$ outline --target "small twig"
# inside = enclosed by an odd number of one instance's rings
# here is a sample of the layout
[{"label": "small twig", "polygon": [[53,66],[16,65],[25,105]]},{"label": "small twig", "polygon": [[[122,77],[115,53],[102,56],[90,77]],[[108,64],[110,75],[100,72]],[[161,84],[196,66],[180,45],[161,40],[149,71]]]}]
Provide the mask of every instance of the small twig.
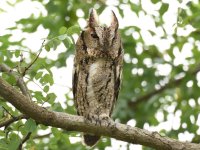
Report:
[{"label": "small twig", "polygon": [[[139,103],[148,101],[149,99],[158,94],[162,92],[167,89],[171,88],[175,86],[178,87],[176,86],[180,85],[185,78],[185,76],[179,79],[171,79],[167,84],[163,86],[159,89],[156,89],[142,96],[137,98],[133,101],[129,102],[129,106],[132,107],[136,107]],[[196,65],[198,66],[193,70],[190,70],[184,73],[188,74],[195,75],[200,71],[200,65]]]},{"label": "small twig", "polygon": [[[32,55],[36,56],[36,54],[32,52],[29,50],[30,51],[26,50],[18,50],[21,52],[30,53]],[[7,50],[10,51],[17,51],[15,50]]]},{"label": "small twig", "polygon": [[1,107],[13,118],[15,118],[15,116],[14,116],[3,106]]},{"label": "small twig", "polygon": [[26,67],[25,68],[22,74],[22,76],[26,76],[25,75],[27,71],[28,70],[29,70],[32,65],[36,62],[39,57],[40,53],[41,55],[42,49],[44,46],[45,39],[42,43],[42,45],[39,51],[39,52],[33,61]]},{"label": "small twig", "polygon": [[[42,44],[39,50],[39,52],[33,61],[26,67],[25,68],[23,72],[22,71],[22,76],[25,76],[26,73],[30,68],[37,60],[38,59],[40,54],[41,54],[42,50],[42,48],[53,40],[58,38],[59,37],[55,37],[51,39],[45,44],[44,45],[45,41],[44,39],[42,43]],[[72,37],[71,37],[73,42],[74,44],[74,41]]]},{"label": "small twig", "polygon": [[[36,85],[44,92],[43,88],[37,83],[36,82],[32,80],[32,82]],[[28,77],[24,77],[26,78],[30,80],[30,78]]]},{"label": "small twig", "polygon": [[22,147],[25,142],[30,139],[30,137],[32,133],[33,132],[28,132],[28,133],[22,140],[18,148],[18,150],[22,150]]},{"label": "small twig", "polygon": [[22,52],[20,55],[20,60],[18,65],[17,66],[17,71],[21,74],[22,71],[21,66],[22,62],[24,61]]},{"label": "small twig", "polygon": [[26,115],[22,114],[16,117],[14,115],[13,117],[4,121],[0,122],[0,128],[5,126],[6,129],[10,124],[12,124],[14,122],[15,122],[22,119],[27,119],[28,117]]}]

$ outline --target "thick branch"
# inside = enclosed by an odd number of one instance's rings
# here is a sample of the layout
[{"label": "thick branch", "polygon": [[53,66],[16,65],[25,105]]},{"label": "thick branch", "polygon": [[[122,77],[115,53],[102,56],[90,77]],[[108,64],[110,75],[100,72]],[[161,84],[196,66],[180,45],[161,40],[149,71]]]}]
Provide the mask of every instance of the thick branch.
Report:
[{"label": "thick branch", "polygon": [[[159,89],[156,89],[142,96],[137,98],[133,101],[130,101],[129,104],[130,107],[136,107],[139,103],[148,101],[149,99],[158,94],[164,91],[165,90],[170,88],[179,86],[185,78],[185,75],[184,77],[177,79],[173,79],[171,80],[166,84]],[[190,70],[187,72],[186,73],[186,74],[195,75],[200,71],[200,65],[198,65],[194,70]]]},{"label": "thick branch", "polygon": [[160,136],[157,132],[149,132],[149,131],[117,123],[111,126],[97,126],[93,124],[89,124],[85,122],[83,117],[79,116],[72,115],[60,112],[53,112],[39,106],[33,102],[28,100],[27,98],[6,82],[0,77],[0,95],[18,109],[25,114],[30,117],[34,119],[39,123],[46,125],[64,129],[68,131],[75,131],[92,133],[98,135],[102,135],[111,137],[120,140],[135,144],[139,144],[151,147],[156,149],[169,150],[196,150],[200,149],[200,145],[191,143],[184,142],[180,142],[176,140],[165,137]]},{"label": "thick branch", "polygon": [[[29,99],[27,100],[31,100],[32,99],[28,89],[23,79],[23,75],[24,76],[26,72],[37,59],[35,59],[35,60],[31,65],[30,64],[28,68],[25,68],[25,70],[22,76],[21,75],[17,75],[17,73],[12,71],[8,66],[4,64],[0,65],[0,71],[6,72],[13,75],[17,81],[17,84],[23,94],[24,95]],[[23,114],[17,117],[13,117],[12,119],[3,122],[5,123],[3,124],[8,123],[5,125],[5,129],[6,128],[12,123],[19,120],[25,118],[29,118]],[[30,137],[32,133],[33,132],[29,132],[22,140],[18,148],[18,150],[21,150],[23,145]],[[1,122],[0,125],[1,127]]]}]

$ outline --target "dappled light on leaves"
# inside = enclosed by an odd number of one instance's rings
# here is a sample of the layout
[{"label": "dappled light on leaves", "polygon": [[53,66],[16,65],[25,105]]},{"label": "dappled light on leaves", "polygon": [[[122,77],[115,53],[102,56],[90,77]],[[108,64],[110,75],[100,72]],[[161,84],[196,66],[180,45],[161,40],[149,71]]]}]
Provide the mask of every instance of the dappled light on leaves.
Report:
[{"label": "dappled light on leaves", "polygon": [[[37,1],[23,0],[12,1],[6,0],[0,2],[0,18],[1,22],[0,27],[0,77],[18,90],[22,90],[24,83],[27,87],[32,101],[45,109],[72,114],[76,114],[74,107],[72,92],[72,73],[74,54],[75,50],[74,44],[77,40],[79,34],[86,26],[90,8],[95,8],[98,12],[103,14],[99,17],[103,25],[108,23],[108,11],[113,10],[119,19],[119,25],[123,46],[125,52],[124,56],[123,79],[118,101],[113,114],[113,118],[118,122],[124,123],[133,127],[137,127],[157,132],[164,136],[184,141],[199,143],[200,139],[200,117],[199,113],[200,99],[199,91],[200,83],[200,38],[199,33],[200,25],[199,8],[200,4],[198,0],[188,1],[176,0],[172,1],[144,0],[119,0],[115,1],[109,0],[101,0],[97,1],[85,0],[84,2],[79,0],[59,1],[41,0]],[[18,118],[9,125],[0,128],[0,147],[5,147],[8,149],[18,149],[22,143],[24,149],[88,149],[81,145],[80,133],[45,126],[25,117],[12,105],[0,97],[0,124],[5,121],[14,118]],[[109,150],[122,148],[127,149],[149,149],[144,146],[138,146],[104,137],[95,148],[100,150],[103,149]],[[23,80],[23,82],[18,82],[18,78]]]}]

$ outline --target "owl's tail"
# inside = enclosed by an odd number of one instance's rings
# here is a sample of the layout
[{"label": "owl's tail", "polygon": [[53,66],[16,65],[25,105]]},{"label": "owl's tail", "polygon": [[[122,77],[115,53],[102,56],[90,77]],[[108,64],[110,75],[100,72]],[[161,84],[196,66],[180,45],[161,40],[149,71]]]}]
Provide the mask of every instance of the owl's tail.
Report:
[{"label": "owl's tail", "polygon": [[100,138],[100,136],[93,135],[89,134],[83,134],[83,141],[86,145],[91,147],[95,145],[98,141]]}]

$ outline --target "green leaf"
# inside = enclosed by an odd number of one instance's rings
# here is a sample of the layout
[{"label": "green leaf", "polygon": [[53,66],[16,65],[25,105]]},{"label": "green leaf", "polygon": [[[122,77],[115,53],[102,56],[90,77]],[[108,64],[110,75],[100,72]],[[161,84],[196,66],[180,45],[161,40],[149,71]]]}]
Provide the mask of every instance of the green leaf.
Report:
[{"label": "green leaf", "polygon": [[6,144],[6,146],[0,143],[0,149],[3,150],[9,150],[7,146]]},{"label": "green leaf", "polygon": [[151,0],[153,4],[155,4],[161,0]]},{"label": "green leaf", "polygon": [[7,145],[6,140],[2,139],[0,141],[0,150],[9,150],[8,147],[8,143]]},{"label": "green leaf", "polygon": [[45,47],[46,51],[48,51],[49,53],[51,46],[50,48],[49,44],[46,44]]},{"label": "green leaf", "polygon": [[51,104],[54,104],[55,100],[57,96],[53,93],[49,93],[47,96],[47,100],[45,100]]},{"label": "green leaf", "polygon": [[41,77],[43,73],[44,72],[39,72],[35,75],[35,79],[38,80],[40,77],[41,79]]},{"label": "green leaf", "polygon": [[47,93],[49,90],[49,86],[46,85],[43,90],[45,90],[43,91]]},{"label": "green leaf", "polygon": [[79,26],[77,25],[73,26],[72,25],[69,29],[68,27],[67,34],[69,35],[76,34],[74,33],[79,33],[81,30]]},{"label": "green leaf", "polygon": [[35,121],[32,119],[28,119],[25,124],[25,127],[28,132],[32,132],[36,130],[37,126]]},{"label": "green leaf", "polygon": [[4,110],[2,106],[0,106],[0,107],[0,123],[1,121],[2,116],[3,118]]},{"label": "green leaf", "polygon": [[[52,41],[54,40],[51,39],[45,44],[48,45],[49,48],[53,48],[53,42]],[[47,49],[48,49],[48,48],[47,47]]]},{"label": "green leaf", "polygon": [[55,39],[51,42],[53,42],[53,50],[56,50],[58,45],[60,44],[60,41],[57,39]]},{"label": "green leaf", "polygon": [[160,16],[164,16],[162,15],[168,10],[169,6],[169,4],[165,3],[163,3],[159,11],[160,12]]},{"label": "green leaf", "polygon": [[3,79],[8,80],[6,81],[13,85],[16,84],[16,78],[5,73],[3,73],[2,76]]},{"label": "green leaf", "polygon": [[66,48],[69,48],[73,43],[71,38],[70,37],[66,37],[64,41],[63,42]]},{"label": "green leaf", "polygon": [[191,22],[193,23],[191,23],[194,28],[200,29],[200,16],[195,16],[197,17],[193,18]]},{"label": "green leaf", "polygon": [[34,94],[34,96],[37,100],[37,102],[43,102],[44,98],[43,94],[41,94],[43,93],[39,91],[35,91]]},{"label": "green leaf", "polygon": [[54,136],[58,138],[60,138],[61,135],[59,130],[56,128],[52,128],[51,130]]},{"label": "green leaf", "polygon": [[15,57],[17,57],[17,59],[20,55],[20,50],[16,50],[15,53]]},{"label": "green leaf", "polygon": [[4,60],[4,57],[1,51],[0,52],[0,62],[1,64]]},{"label": "green leaf", "polygon": [[59,103],[54,103],[52,109],[53,110],[59,112],[63,112],[63,109],[60,103],[58,102]]},{"label": "green leaf", "polygon": [[43,77],[42,76],[40,80],[39,80],[42,85],[44,85],[48,83],[51,85],[53,85],[54,81],[53,79],[53,75],[47,74],[46,73]]},{"label": "green leaf", "polygon": [[50,76],[54,76],[53,75],[52,71],[48,68],[45,68],[48,72],[50,75]]},{"label": "green leaf", "polygon": [[19,136],[13,133],[12,132],[10,139],[10,143],[8,145],[8,149],[11,150],[17,150],[20,143],[21,142]]},{"label": "green leaf", "polygon": [[50,83],[48,84],[53,85],[54,82],[52,76],[48,75],[50,74],[45,74],[43,77],[44,84],[45,83]]},{"label": "green leaf", "polygon": [[59,33],[62,34],[66,33],[67,29],[65,26],[63,26],[59,29]]},{"label": "green leaf", "polygon": [[58,39],[62,41],[66,39],[68,36],[67,34],[63,34],[63,35],[58,36]]},{"label": "green leaf", "polygon": [[11,51],[7,50],[7,56],[8,58],[12,58],[13,54]]}]

